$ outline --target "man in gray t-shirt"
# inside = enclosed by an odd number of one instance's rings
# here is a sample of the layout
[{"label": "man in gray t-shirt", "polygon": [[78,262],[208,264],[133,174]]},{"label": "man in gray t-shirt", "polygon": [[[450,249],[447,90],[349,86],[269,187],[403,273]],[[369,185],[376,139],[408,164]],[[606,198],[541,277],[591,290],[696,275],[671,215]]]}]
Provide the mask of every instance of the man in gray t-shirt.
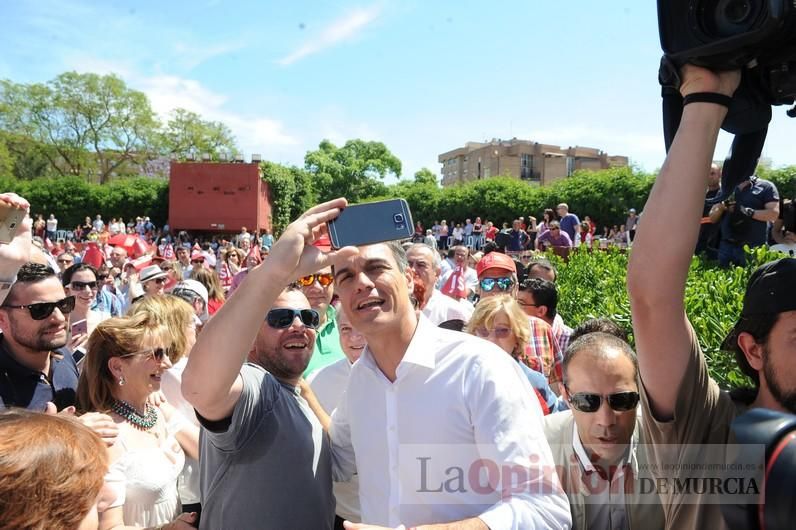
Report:
[{"label": "man in gray t-shirt", "polygon": [[[273,303],[258,331],[248,359],[254,362],[243,364],[226,395],[217,396],[216,407],[208,406],[189,389],[184,393],[196,408],[199,420],[203,427],[200,443],[201,460],[200,464],[202,511],[200,529],[242,529],[246,528],[332,530],[335,514],[335,502],[332,492],[331,459],[328,440],[320,424],[299,392],[298,383],[313,351],[318,317],[301,291],[289,289],[282,292]],[[228,344],[216,345],[221,350],[230,350],[230,334],[225,332]],[[203,333],[221,332],[224,326],[207,327]],[[205,377],[204,386],[213,386],[214,382]],[[217,358],[228,356],[228,352],[217,351]],[[186,372],[190,369],[195,357],[191,355]],[[199,363],[206,361],[200,354]]]}]

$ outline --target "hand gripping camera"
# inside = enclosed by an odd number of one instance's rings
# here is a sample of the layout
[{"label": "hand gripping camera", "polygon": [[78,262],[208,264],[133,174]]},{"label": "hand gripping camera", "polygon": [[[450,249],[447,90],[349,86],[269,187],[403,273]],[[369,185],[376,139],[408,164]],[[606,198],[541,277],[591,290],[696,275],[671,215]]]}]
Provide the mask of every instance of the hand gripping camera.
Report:
[{"label": "hand gripping camera", "polygon": [[[731,150],[724,164],[721,191],[711,202],[724,201],[737,184],[754,173],[765,139],[773,105],[793,105],[796,97],[796,0],[658,0],[658,16],[660,39],[664,54],[659,71],[659,81],[662,86],[664,135],[667,153],[680,123],[683,105],[680,90],[679,68],[688,63],[719,71],[741,68],[742,78],[721,128],[735,135]],[[787,111],[789,117],[796,117],[796,106]]]}]

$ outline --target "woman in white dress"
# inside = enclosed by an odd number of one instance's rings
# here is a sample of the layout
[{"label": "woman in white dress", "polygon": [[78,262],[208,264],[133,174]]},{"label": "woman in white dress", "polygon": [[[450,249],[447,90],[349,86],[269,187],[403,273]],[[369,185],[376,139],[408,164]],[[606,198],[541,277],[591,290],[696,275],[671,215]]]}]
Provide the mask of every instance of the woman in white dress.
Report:
[{"label": "woman in white dress", "polygon": [[172,366],[168,353],[172,347],[169,330],[144,313],[128,317],[108,319],[97,326],[88,341],[88,351],[78,387],[78,409],[110,414],[120,430],[116,443],[108,449],[110,465],[105,487],[113,490],[116,498],[99,515],[100,529],[123,527],[145,528],[186,529],[195,519],[195,514],[181,514],[177,480],[183,468],[186,452],[198,458],[198,430],[165,401],[156,406],[150,403],[151,394],[159,390],[162,373]]}]

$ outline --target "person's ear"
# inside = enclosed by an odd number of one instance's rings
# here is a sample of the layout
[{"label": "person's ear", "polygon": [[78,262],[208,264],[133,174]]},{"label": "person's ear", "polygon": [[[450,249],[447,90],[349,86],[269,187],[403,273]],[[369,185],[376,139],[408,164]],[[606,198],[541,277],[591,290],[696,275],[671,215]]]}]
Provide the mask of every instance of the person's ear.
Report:
[{"label": "person's ear", "polygon": [[746,332],[741,332],[737,337],[738,344],[750,366],[755,370],[759,372],[763,370],[764,362],[763,356],[765,350],[764,345],[758,343],[752,335]]},{"label": "person's ear", "polygon": [[119,380],[123,375],[123,362],[121,358],[117,357],[112,357],[107,360],[107,365],[110,372],[115,380]]}]

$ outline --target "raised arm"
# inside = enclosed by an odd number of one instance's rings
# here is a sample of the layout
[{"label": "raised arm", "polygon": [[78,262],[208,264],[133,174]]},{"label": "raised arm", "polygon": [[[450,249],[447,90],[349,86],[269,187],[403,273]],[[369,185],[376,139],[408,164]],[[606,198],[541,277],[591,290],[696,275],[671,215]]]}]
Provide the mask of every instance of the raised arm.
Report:
[{"label": "raised arm", "polygon": [[346,204],[345,199],[336,199],[311,208],[289,226],[273,247],[268,259],[250,271],[235,293],[205,326],[192,351],[182,379],[182,391],[184,396],[205,419],[212,421],[230,417],[242,390],[242,382],[238,375],[267,312],[276,298],[290,282],[303,275],[311,273],[333,264],[339,258],[343,258],[355,251],[352,247],[325,254],[312,245],[325,228],[325,222],[336,217]]},{"label": "raised arm", "polygon": [[[716,103],[690,103],[684,107],[680,126],[644,209],[644,221],[639,224],[628,268],[628,283],[634,332],[641,375],[652,410],[659,421],[672,418],[680,385],[687,365],[690,342],[684,306],[684,297],[686,277],[698,234],[708,174],[721,124],[727,112],[726,108]],[[681,93],[712,92],[732,96],[741,78],[738,71],[716,74],[704,69],[688,65],[683,68]]]},{"label": "raised arm", "polygon": [[[7,243],[0,243],[0,285],[0,304],[4,301],[10,289],[10,283],[15,279],[17,272],[22,265],[30,260],[32,245],[32,236],[31,232],[32,222],[30,216],[26,214],[24,221],[19,224],[14,231],[12,240]],[[28,201],[13,193],[2,193],[0,197],[0,201],[10,206],[28,211],[29,207]]]}]

